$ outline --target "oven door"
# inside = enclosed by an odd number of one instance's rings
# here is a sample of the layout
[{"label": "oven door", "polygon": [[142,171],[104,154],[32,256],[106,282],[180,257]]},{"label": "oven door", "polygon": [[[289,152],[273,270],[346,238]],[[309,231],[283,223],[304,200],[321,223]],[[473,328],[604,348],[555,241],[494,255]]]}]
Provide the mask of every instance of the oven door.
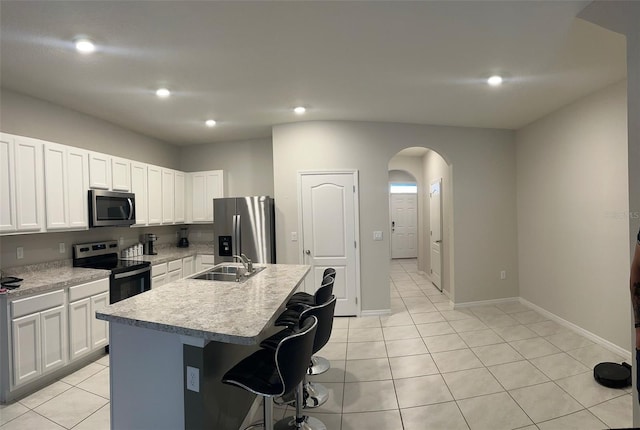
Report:
[{"label": "oven door", "polygon": [[110,276],[110,303],[112,304],[125,299],[149,290],[151,289],[151,268],[150,265],[146,267],[135,269],[131,271],[117,273]]}]

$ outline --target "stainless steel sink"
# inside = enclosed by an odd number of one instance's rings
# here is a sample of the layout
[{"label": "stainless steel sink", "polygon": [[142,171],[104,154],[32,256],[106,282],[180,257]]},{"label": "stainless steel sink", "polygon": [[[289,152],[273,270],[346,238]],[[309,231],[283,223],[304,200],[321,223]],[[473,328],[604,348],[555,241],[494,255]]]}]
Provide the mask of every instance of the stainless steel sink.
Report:
[{"label": "stainless steel sink", "polygon": [[201,274],[191,277],[193,279],[230,282],[243,282],[261,271],[265,269],[265,267],[254,267],[254,271],[247,273],[244,267],[240,266],[221,264]]}]

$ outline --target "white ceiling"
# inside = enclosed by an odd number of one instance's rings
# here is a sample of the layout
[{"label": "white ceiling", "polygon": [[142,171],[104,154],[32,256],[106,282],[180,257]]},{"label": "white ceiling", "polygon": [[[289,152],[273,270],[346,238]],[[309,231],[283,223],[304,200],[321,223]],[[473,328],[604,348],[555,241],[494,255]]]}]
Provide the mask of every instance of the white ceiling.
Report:
[{"label": "white ceiling", "polygon": [[[0,80],[1,86],[89,114],[149,136],[178,145],[238,140],[270,136],[271,125],[304,120],[359,120],[516,129],[591,92],[625,78],[625,38],[574,17],[589,1],[522,1],[500,2],[472,1],[416,2],[384,1],[332,2],[106,1],[0,1]],[[99,52],[83,57],[73,50],[72,39],[82,33],[97,41]],[[508,81],[501,88],[490,88],[482,81],[495,72],[505,73]],[[165,85],[173,91],[172,97],[163,101],[154,96],[155,88]],[[299,104],[309,108],[305,116],[295,116],[290,110]],[[211,117],[220,123],[210,130],[202,122]]]}]

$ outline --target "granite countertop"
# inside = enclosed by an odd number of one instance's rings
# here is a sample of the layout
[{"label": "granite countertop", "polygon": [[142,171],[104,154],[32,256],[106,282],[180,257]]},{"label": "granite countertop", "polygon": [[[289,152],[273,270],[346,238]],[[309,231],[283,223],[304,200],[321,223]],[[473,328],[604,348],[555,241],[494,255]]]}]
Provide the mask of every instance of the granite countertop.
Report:
[{"label": "granite countertop", "polygon": [[213,255],[214,253],[213,245],[208,243],[195,243],[186,248],[179,248],[175,246],[164,246],[162,245],[156,249],[157,255],[144,255],[125,259],[130,260],[138,260],[150,262],[152,265],[164,263],[175,260],[191,256],[207,254]]},{"label": "granite countertop", "polygon": [[275,320],[277,312],[293,293],[309,271],[311,266],[303,265],[267,264],[265,269],[242,283],[187,279],[179,280],[106,307],[97,312],[97,318],[111,322],[141,327],[220,342],[248,345],[256,344],[259,340],[261,331]]},{"label": "granite countertop", "polygon": [[78,285],[101,279],[107,279],[110,275],[110,271],[106,270],[81,268],[72,267],[72,260],[62,260],[53,262],[13,268],[3,270],[4,276],[15,276],[23,279],[19,288],[15,289],[11,289],[2,294],[11,299],[19,298],[72,286]]}]

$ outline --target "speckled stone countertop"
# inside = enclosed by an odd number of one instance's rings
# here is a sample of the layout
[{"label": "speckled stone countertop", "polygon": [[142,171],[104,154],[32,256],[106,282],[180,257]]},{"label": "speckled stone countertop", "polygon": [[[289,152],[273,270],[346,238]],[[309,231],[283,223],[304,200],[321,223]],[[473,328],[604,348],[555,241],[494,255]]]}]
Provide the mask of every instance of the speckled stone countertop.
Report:
[{"label": "speckled stone countertop", "polygon": [[171,245],[172,246],[161,245],[156,249],[157,255],[146,255],[130,258],[132,260],[136,260],[149,261],[152,265],[164,263],[175,260],[191,256],[207,254],[214,254],[214,249],[212,244],[206,243],[192,243],[188,248],[181,248]]},{"label": "speckled stone countertop", "polygon": [[96,280],[108,278],[111,272],[107,270],[80,268],[72,267],[72,260],[61,260],[52,262],[12,268],[3,269],[4,276],[12,276],[23,278],[20,288],[9,290],[4,295],[10,299],[19,298],[63,288],[78,285]]},{"label": "speckled stone countertop", "polygon": [[309,271],[311,266],[301,265],[269,264],[266,268],[243,283],[187,279],[174,282],[108,306],[97,312],[97,318],[111,322],[185,335],[212,341],[248,345],[256,344],[259,340],[261,331],[270,326],[277,316],[277,312],[293,293]]}]

